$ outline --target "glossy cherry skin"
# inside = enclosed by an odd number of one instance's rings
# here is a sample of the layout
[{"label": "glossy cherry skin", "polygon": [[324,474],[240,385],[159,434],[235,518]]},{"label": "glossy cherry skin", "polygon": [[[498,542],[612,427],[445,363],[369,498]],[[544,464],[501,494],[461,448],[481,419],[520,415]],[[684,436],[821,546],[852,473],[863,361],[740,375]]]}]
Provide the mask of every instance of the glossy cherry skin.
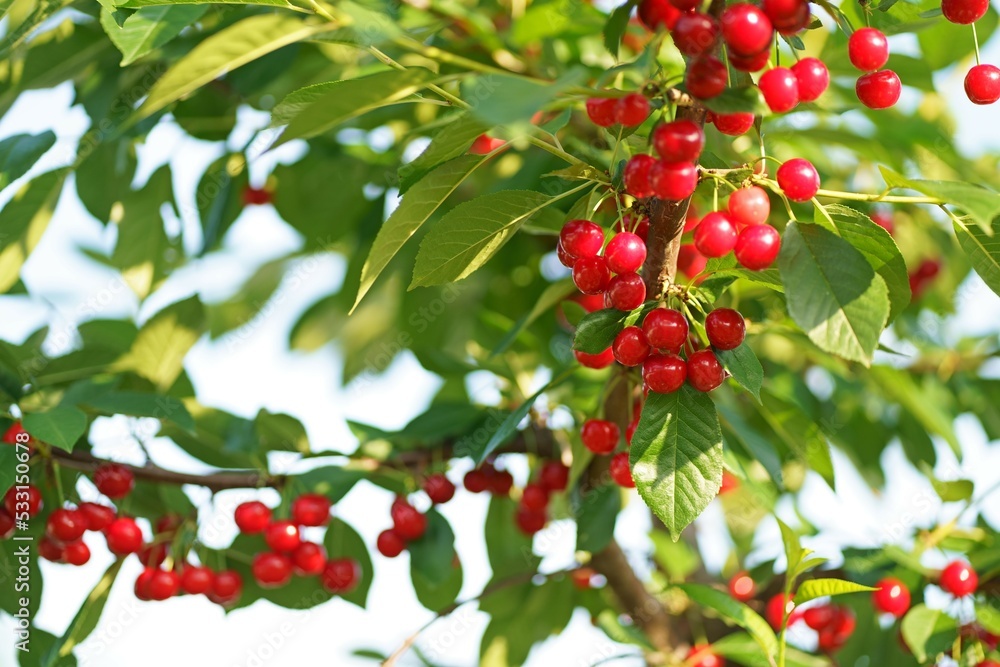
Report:
[{"label": "glossy cherry skin", "polygon": [[539,474],[539,483],[546,489],[551,492],[562,492],[568,487],[570,469],[557,461],[547,461],[543,465]]},{"label": "glossy cherry skin", "polygon": [[964,86],[968,99],[975,104],[980,105],[992,104],[1000,100],[1000,68],[990,64],[981,64],[971,68],[965,77]]},{"label": "glossy cherry skin", "polygon": [[703,100],[711,99],[718,96],[725,90],[728,78],[728,72],[725,64],[713,56],[705,54],[691,62],[688,68],[685,80],[685,84],[689,93],[696,98]]},{"label": "glossy cherry skin", "polygon": [[441,504],[449,502],[454,496],[456,489],[455,485],[442,473],[435,473],[428,476],[423,485],[423,488],[432,502],[436,504]]},{"label": "glossy cherry skin", "polygon": [[808,201],[814,197],[820,186],[820,181],[818,173],[813,165],[808,160],[801,158],[793,158],[782,164],[776,172],[776,179],[783,192],[791,201],[798,202]]},{"label": "glossy cherry skin", "polygon": [[312,542],[303,541],[291,554],[291,560],[294,573],[300,576],[313,576],[319,574],[325,566],[327,559],[327,552],[323,545]]},{"label": "glossy cherry skin", "polygon": [[476,155],[486,155],[507,143],[502,139],[490,137],[486,134],[481,134],[475,139],[470,147],[468,153]]},{"label": "glossy cherry skin", "polygon": [[901,83],[897,74],[891,70],[881,70],[863,75],[856,81],[856,93],[859,100],[866,106],[872,109],[884,109],[893,106],[898,100],[901,94]]},{"label": "glossy cherry skin", "polygon": [[581,365],[588,368],[599,370],[608,367],[615,361],[613,353],[613,349],[610,347],[600,353],[592,354],[583,352],[578,350],[574,350],[574,356]]},{"label": "glossy cherry skin", "polygon": [[637,12],[641,22],[651,31],[664,30],[671,30],[680,16],[682,12],[668,0],[642,0],[639,5]]},{"label": "glossy cherry skin", "polygon": [[108,548],[114,555],[121,556],[138,552],[142,547],[143,541],[142,532],[133,518],[124,517],[113,520],[104,531]]},{"label": "glossy cherry skin", "polygon": [[529,510],[523,507],[519,507],[515,515],[515,522],[519,530],[523,533],[530,536],[542,530],[547,522],[547,515],[544,511],[540,512]]},{"label": "glossy cherry skin", "polygon": [[723,38],[730,53],[745,57],[754,55],[766,50],[771,46],[774,35],[774,30],[770,20],[764,12],[756,6],[748,3],[741,2],[729,6],[725,9],[721,19],[721,29]]},{"label": "glossy cherry skin", "polygon": [[77,540],[66,544],[63,549],[63,560],[67,563],[76,566],[81,566],[85,564],[90,560],[91,554],[89,547],[81,540]]},{"label": "glossy cherry skin", "polygon": [[828,626],[831,622],[835,620],[836,614],[834,607],[829,604],[824,604],[804,610],[802,616],[803,620],[808,627],[814,630],[820,630]]},{"label": "glossy cherry skin", "polygon": [[43,536],[38,542],[38,552],[40,557],[50,561],[58,563],[63,562],[64,554],[64,546],[60,543],[48,536]]},{"label": "glossy cherry skin", "polygon": [[181,573],[181,588],[185,593],[193,595],[208,593],[211,589],[214,578],[214,574],[210,568],[203,566],[186,565]]},{"label": "glossy cherry skin", "polygon": [[291,552],[300,545],[301,539],[298,527],[290,521],[280,520],[272,523],[267,526],[264,532],[265,541],[272,550],[279,552]]},{"label": "glossy cherry skin", "polygon": [[26,513],[29,518],[35,516],[40,512],[44,505],[41,493],[38,488],[33,485],[29,484],[21,487],[13,486],[9,488],[4,496],[3,503],[6,510],[11,516],[17,518],[21,515]]},{"label": "glossy cherry skin", "polygon": [[641,124],[649,115],[650,111],[650,107],[648,99],[640,93],[632,93],[620,98],[615,101],[614,114],[615,121],[627,127],[632,127]]},{"label": "glossy cherry skin", "polygon": [[324,588],[333,594],[346,594],[355,589],[361,579],[361,568],[356,561],[350,558],[335,558],[328,561],[320,576],[320,581]]},{"label": "glossy cherry skin", "polygon": [[711,16],[698,12],[683,13],[677,20],[671,33],[676,46],[683,54],[692,57],[696,57],[706,52],[715,44],[720,32],[718,23]]},{"label": "glossy cherry skin", "polygon": [[523,488],[520,502],[521,506],[529,510],[537,512],[542,512],[547,508],[549,501],[549,494],[540,484],[534,483],[529,483]]},{"label": "glossy cherry skin", "polygon": [[214,602],[223,606],[230,606],[238,600],[242,592],[243,583],[242,578],[237,572],[230,570],[224,570],[216,573],[213,579],[212,587],[208,594],[209,599]]},{"label": "glossy cherry skin", "polygon": [[637,273],[626,273],[617,275],[609,281],[606,296],[609,306],[624,311],[630,311],[641,306],[645,299],[645,283]]},{"label": "glossy cherry skin", "polygon": [[642,328],[648,342],[653,348],[667,351],[677,354],[688,338],[689,332],[689,325],[685,317],[680,311],[661,307],[650,311],[644,318]]},{"label": "glossy cherry skin", "polygon": [[758,186],[753,185],[733,192],[730,196],[728,203],[728,214],[732,222],[744,226],[764,224],[770,215],[770,201],[766,191]]},{"label": "glossy cherry skin", "polygon": [[740,571],[733,575],[728,583],[728,588],[731,596],[735,599],[744,603],[754,598],[756,591],[756,584],[746,571]]},{"label": "glossy cherry skin", "polygon": [[110,498],[115,499],[123,498],[130,493],[134,486],[134,477],[132,472],[124,466],[112,463],[100,465],[94,473],[93,480],[95,485],[101,493]]},{"label": "glossy cherry skin", "polygon": [[691,667],[725,667],[725,663],[724,659],[712,653],[710,645],[704,644],[696,644],[689,650],[685,664]]},{"label": "glossy cherry skin", "polygon": [[848,53],[851,63],[858,69],[864,72],[873,72],[885,65],[889,56],[889,45],[886,37],[878,28],[864,27],[857,30],[850,36],[848,44]]},{"label": "glossy cherry skin", "polygon": [[712,347],[723,350],[730,350],[740,346],[745,339],[746,327],[744,318],[738,311],[728,308],[717,308],[708,314],[705,321],[706,332]]},{"label": "glossy cherry skin", "polygon": [[512,474],[506,470],[497,470],[492,467],[486,468],[489,485],[488,489],[493,495],[501,497],[507,497],[513,487],[514,482]]},{"label": "glossy cherry skin", "polygon": [[704,147],[705,139],[703,130],[695,123],[686,119],[682,119],[658,125],[653,133],[653,146],[662,159],[667,163],[686,162],[696,162]]},{"label": "glossy cherry skin", "polygon": [[624,488],[635,488],[635,483],[631,473],[629,461],[629,456],[627,452],[620,452],[611,457],[609,464],[609,471],[613,481],[620,486]]},{"label": "glossy cherry skin", "polygon": [[829,71],[825,64],[817,58],[807,57],[797,62],[790,68],[797,80],[799,97],[799,102],[812,102],[819,98],[828,88],[830,81]]},{"label": "glossy cherry skin", "polygon": [[705,256],[713,258],[722,257],[732,251],[735,246],[738,234],[735,226],[726,214],[719,212],[712,212],[705,216],[694,231],[694,243],[699,252]]},{"label": "glossy cherry skin", "polygon": [[773,629],[777,632],[783,627],[785,620],[785,613],[788,612],[787,619],[787,625],[790,626],[801,617],[801,613],[794,606],[792,600],[794,596],[787,596],[783,593],[779,593],[770,598],[765,609],[765,617]]},{"label": "glossy cherry skin", "polygon": [[588,220],[576,219],[566,223],[560,231],[559,242],[567,254],[574,258],[592,258],[597,256],[604,244],[604,231],[600,226]]},{"label": "glossy cherry skin", "polygon": [[798,81],[795,75],[788,67],[775,67],[761,75],[758,85],[771,112],[780,113],[787,112],[795,107],[799,101]]},{"label": "glossy cherry skin", "polygon": [[687,382],[698,391],[707,392],[712,391],[723,383],[725,376],[724,369],[713,351],[708,349],[695,352],[688,357],[687,364]]},{"label": "glossy cherry skin", "polygon": [[789,35],[794,34],[804,29],[809,24],[810,13],[808,0],[763,0],[761,8],[771,21],[774,28],[782,34]]},{"label": "glossy cherry skin", "polygon": [[730,136],[739,136],[744,134],[752,128],[754,123],[755,117],[752,113],[740,112],[729,114],[712,114],[712,121],[717,130],[721,133]]},{"label": "glossy cherry skin", "polygon": [[672,393],[678,390],[683,385],[687,375],[687,367],[683,359],[673,354],[667,355],[652,355],[644,362],[642,374],[645,385],[652,391],[658,393]]},{"label": "glossy cherry skin", "polygon": [[609,127],[615,123],[615,115],[616,99],[612,98],[589,98],[586,102],[585,106],[588,117],[595,125],[602,127]]},{"label": "glossy cherry skin", "polygon": [[627,192],[637,198],[645,198],[655,195],[649,179],[650,170],[657,161],[652,155],[638,154],[629,159],[623,173],[623,180]]},{"label": "glossy cherry skin", "polygon": [[876,585],[877,590],[872,593],[873,605],[877,611],[890,614],[898,618],[902,617],[910,607],[911,597],[909,589],[898,579],[888,577],[879,581]]},{"label": "glossy cherry skin", "polygon": [[763,270],[771,266],[780,252],[781,244],[781,238],[776,229],[767,225],[756,225],[744,229],[739,233],[734,251],[738,262],[745,268],[755,271]]},{"label": "glossy cherry skin", "polygon": [[989,6],[989,0],[942,0],[941,7],[942,13],[948,21],[958,24],[971,24],[982,18],[988,10]]},{"label": "glossy cherry skin", "polygon": [[619,426],[611,421],[596,419],[588,419],[581,429],[581,440],[587,449],[596,454],[608,454],[615,450],[621,437]]},{"label": "glossy cherry skin", "polygon": [[620,232],[613,237],[605,249],[604,255],[608,268],[615,273],[634,273],[641,267],[646,256],[646,246],[642,239],[637,235],[630,232]]},{"label": "glossy cherry skin", "polygon": [[326,525],[329,520],[331,504],[330,500],[321,494],[302,494],[292,503],[291,510],[292,521],[299,525],[316,527]]},{"label": "glossy cherry skin", "polygon": [[612,347],[616,360],[624,366],[633,367],[642,363],[651,352],[651,347],[642,329],[637,326],[630,326],[624,328],[616,337]]},{"label": "glossy cherry skin", "polygon": [[697,169],[693,163],[687,162],[670,163],[659,161],[650,168],[649,181],[656,197],[666,200],[673,201],[683,200],[691,195],[697,187],[698,180]]},{"label": "glossy cherry skin", "polygon": [[978,586],[978,576],[974,569],[966,563],[961,561],[953,561],[944,568],[940,575],[939,584],[942,589],[956,597],[965,597],[975,592]]},{"label": "glossy cherry skin", "polygon": [[234,513],[234,518],[237,526],[242,533],[247,534],[255,534],[263,532],[269,524],[271,519],[272,513],[270,509],[260,501],[250,501],[239,504]]},{"label": "glossy cherry skin", "polygon": [[46,524],[46,533],[55,540],[64,543],[74,542],[82,537],[88,526],[86,515],[76,509],[58,508],[49,515]]},{"label": "glossy cherry skin", "polygon": [[180,575],[172,570],[166,570],[156,569],[149,580],[146,589],[147,593],[152,600],[159,601],[163,601],[175,596],[180,592]]},{"label": "glossy cherry skin", "polygon": [[748,56],[741,56],[731,53],[728,56],[731,66],[738,71],[747,72],[757,72],[762,70],[769,64],[771,54],[770,50],[766,49],[756,54]]},{"label": "glossy cherry skin", "polygon": [[394,528],[399,535],[408,541],[419,539],[426,532],[427,524],[427,517],[402,498],[397,498],[394,502],[391,509],[391,516]]},{"label": "glossy cherry skin", "polygon": [[405,549],[406,541],[393,529],[386,529],[379,534],[376,541],[376,549],[384,556],[390,558],[395,558]]},{"label": "glossy cherry skin", "polygon": [[608,290],[611,274],[606,261],[603,257],[586,257],[577,260],[573,267],[572,274],[574,283],[581,292],[588,295],[600,294]]}]

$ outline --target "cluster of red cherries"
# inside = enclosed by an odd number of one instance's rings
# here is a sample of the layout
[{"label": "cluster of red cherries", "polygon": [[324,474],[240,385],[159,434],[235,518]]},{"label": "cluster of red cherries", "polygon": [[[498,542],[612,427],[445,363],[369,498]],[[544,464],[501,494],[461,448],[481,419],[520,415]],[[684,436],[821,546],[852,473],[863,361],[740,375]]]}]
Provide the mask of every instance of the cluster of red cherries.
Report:
[{"label": "cluster of red cherries", "polygon": [[[1000,98],[1000,69],[996,65],[979,63],[977,50],[977,64],[970,69],[965,78],[964,83],[965,91],[969,100],[978,105],[986,105],[996,103]],[[952,23],[962,25],[972,25],[985,16],[990,6],[989,0],[942,0],[941,7],[943,16]]]},{"label": "cluster of red cherries", "polygon": [[[390,511],[393,526],[381,532],[377,538],[376,547],[381,554],[389,558],[395,558],[405,550],[409,542],[420,539],[425,533],[427,528],[427,517],[415,508],[403,497],[397,497],[392,504]],[[454,494],[455,487],[448,481],[450,492],[447,496],[449,501]]]},{"label": "cluster of red cherries", "polygon": [[[521,532],[530,536],[542,530],[549,520],[547,508],[552,494],[564,491],[568,487],[570,469],[558,461],[550,460],[544,462],[538,471],[536,480],[525,485],[522,491],[514,518],[515,523]],[[496,469],[494,462],[488,461],[465,474],[464,481],[465,488],[472,493],[482,493],[487,492],[499,497],[509,497],[515,481],[509,471]]]}]

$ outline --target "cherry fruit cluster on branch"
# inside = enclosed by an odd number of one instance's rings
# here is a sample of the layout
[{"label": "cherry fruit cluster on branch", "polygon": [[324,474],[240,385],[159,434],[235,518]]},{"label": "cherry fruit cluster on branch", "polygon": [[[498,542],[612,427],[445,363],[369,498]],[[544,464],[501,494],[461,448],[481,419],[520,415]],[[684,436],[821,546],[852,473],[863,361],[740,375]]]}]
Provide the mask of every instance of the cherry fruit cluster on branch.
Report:
[{"label": "cherry fruit cluster on branch", "polygon": [[[552,494],[565,491],[568,486],[570,469],[558,461],[550,460],[540,463],[535,480],[528,483],[521,489],[517,507],[513,520],[517,528],[526,535],[532,535],[542,530],[549,521],[548,507]],[[514,487],[514,480],[509,471],[497,469],[492,461],[488,461],[465,474],[464,481],[465,489],[473,493],[482,493],[487,492],[498,497],[508,497]]]}]

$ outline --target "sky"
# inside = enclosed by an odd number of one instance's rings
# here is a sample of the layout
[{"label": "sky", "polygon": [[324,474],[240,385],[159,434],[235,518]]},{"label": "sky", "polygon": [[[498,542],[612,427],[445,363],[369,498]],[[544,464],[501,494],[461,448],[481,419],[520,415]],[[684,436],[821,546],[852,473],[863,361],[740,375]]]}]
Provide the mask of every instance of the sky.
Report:
[{"label": "sky", "polygon": [[[375,556],[376,574],[366,611],[338,599],[307,612],[291,612],[262,601],[228,615],[201,597],[184,597],[158,603],[140,603],[132,595],[132,583],[140,568],[134,557],[126,562],[95,633],[76,650],[82,667],[126,667],[141,661],[147,667],[174,667],[182,657],[193,664],[226,667],[288,667],[314,663],[317,655],[335,656],[334,665],[349,667],[373,663],[348,656],[357,647],[390,652],[432,616],[413,596],[406,554],[392,561]],[[336,288],[343,279],[344,262],[335,256],[304,259],[295,267],[297,286],[279,290],[280,302],[248,327],[216,341],[200,340],[184,362],[201,402],[252,417],[261,407],[301,418],[315,447],[349,450],[355,442],[346,426],[347,419],[398,429],[425,408],[439,383],[406,352],[383,375],[362,386],[338,387],[342,359],[332,347],[309,354],[287,352],[287,333],[299,314],[316,299]],[[54,352],[96,304],[99,317],[146,316],[168,303],[196,292],[208,303],[225,299],[262,263],[297,248],[302,240],[267,207],[249,208],[226,237],[224,251],[190,263],[141,307],[115,273],[86,260],[79,249],[111,249],[115,234],[87,215],[69,186],[60,200],[53,222],[21,274],[33,297],[0,297],[0,338],[17,341],[46,322],[54,329],[50,341]],[[802,515],[821,528],[820,536],[804,544],[835,560],[843,545],[871,546],[894,541],[909,530],[954,515],[954,507],[944,507],[895,445],[886,451],[887,488],[874,494],[836,451],[837,493],[811,473],[802,496]],[[59,141],[29,176],[69,162],[88,123],[81,109],[71,107],[72,90],[65,86],[53,90],[26,93],[0,122],[0,138],[19,132],[56,131]],[[171,163],[183,214],[177,224],[192,225],[193,186],[204,167],[219,155],[223,146],[187,138],[168,122],[157,127],[141,150],[139,183],[164,161]],[[112,559],[101,540],[87,536],[94,558],[83,568],[43,563],[45,591],[36,624],[59,635]],[[423,632],[417,644],[441,666],[475,665],[486,617],[468,604]],[[467,574],[459,600],[475,596],[490,578],[481,531],[487,498],[463,494],[441,510],[456,529],[458,552]],[[578,610],[567,630],[534,649],[529,665],[588,665],[632,650],[614,644],[592,626],[587,614]],[[940,76],[939,84],[959,119],[958,143],[969,153],[1000,149],[1000,124],[995,122],[996,107],[977,109],[963,99],[960,75]],[[1000,467],[1000,447],[988,443],[975,421],[960,419],[957,425],[967,456],[958,464],[947,447],[939,447],[939,476],[971,478],[985,485]],[[371,546],[388,521],[391,494],[362,483],[336,506],[336,514],[351,523]],[[114,417],[95,424],[92,438],[95,454],[138,464],[143,459],[131,433],[150,432],[149,425]],[[224,546],[235,534],[231,508],[256,493],[240,491],[220,493],[212,504],[202,489],[188,491],[202,506],[202,538],[212,546]],[[955,328],[982,330],[1000,322],[1000,300],[977,279],[969,280]],[[564,569],[574,563],[575,532],[571,521],[551,525],[536,540],[545,571]],[[615,533],[640,570],[646,566],[648,514],[633,494]],[[714,502],[697,523],[709,569],[720,569],[728,549],[721,507]],[[155,464],[193,473],[208,470],[164,440],[151,443]],[[302,149],[293,144],[252,164],[252,177],[260,183],[277,161],[297,159]],[[769,521],[759,532],[755,557],[761,561],[779,556],[777,525]],[[470,379],[470,392],[488,402],[494,393],[490,378],[478,373]],[[267,123],[262,114],[241,113],[237,135]],[[0,631],[0,665],[11,661],[10,633]],[[993,525],[1000,525],[1000,502],[984,507]],[[1000,63],[1000,42],[983,51],[985,60]],[[450,475],[457,482],[470,464],[459,461]],[[795,522],[790,503],[782,501],[778,514]],[[626,658],[601,664],[637,665],[637,659]],[[521,484],[527,472],[522,466],[514,470]],[[11,186],[0,197],[5,202],[17,188]],[[7,617],[0,620],[3,631],[12,626]],[[420,664],[410,656],[402,665]]]}]

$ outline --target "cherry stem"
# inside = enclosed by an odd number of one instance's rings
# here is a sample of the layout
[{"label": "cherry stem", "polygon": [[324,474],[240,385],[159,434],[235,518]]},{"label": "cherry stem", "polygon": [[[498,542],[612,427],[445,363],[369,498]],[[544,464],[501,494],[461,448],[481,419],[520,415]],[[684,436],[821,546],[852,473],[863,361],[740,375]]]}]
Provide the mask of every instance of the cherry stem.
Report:
[{"label": "cherry stem", "polygon": [[976,62],[977,66],[981,65],[980,54],[980,48],[976,26],[974,21],[971,25],[974,41]]}]

